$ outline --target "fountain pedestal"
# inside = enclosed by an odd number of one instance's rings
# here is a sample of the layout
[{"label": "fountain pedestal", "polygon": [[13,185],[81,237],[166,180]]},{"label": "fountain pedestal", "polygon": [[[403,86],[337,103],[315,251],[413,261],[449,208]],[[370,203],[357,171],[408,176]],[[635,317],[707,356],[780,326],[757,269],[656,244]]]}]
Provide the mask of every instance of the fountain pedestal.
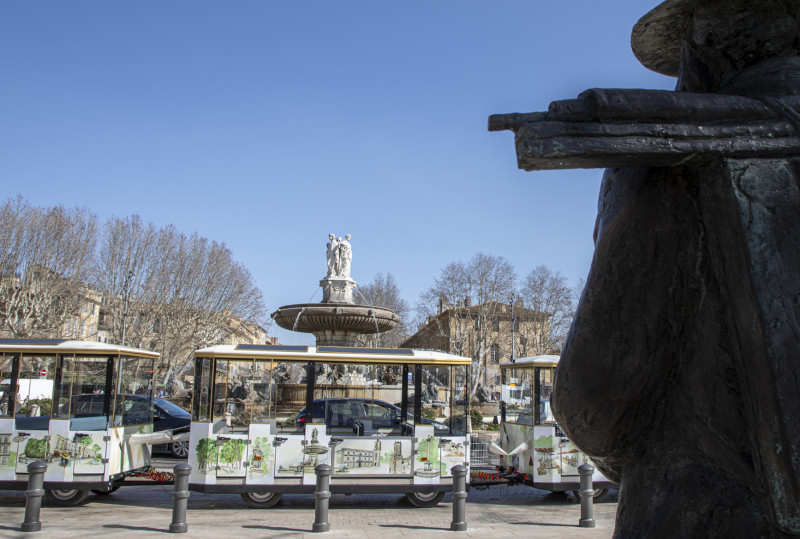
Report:
[{"label": "fountain pedestal", "polygon": [[334,276],[325,278],[320,281],[320,285],[323,290],[323,299],[322,303],[342,303],[353,304],[353,293],[357,283],[351,278]]}]

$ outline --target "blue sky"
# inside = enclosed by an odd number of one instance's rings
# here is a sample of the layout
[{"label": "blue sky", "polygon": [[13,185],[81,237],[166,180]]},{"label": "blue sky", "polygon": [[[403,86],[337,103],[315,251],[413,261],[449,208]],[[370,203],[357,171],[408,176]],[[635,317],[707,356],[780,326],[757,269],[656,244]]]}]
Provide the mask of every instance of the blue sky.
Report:
[{"label": "blue sky", "polygon": [[[0,6],[0,92],[3,113],[0,131],[0,181],[6,196],[24,195],[33,205],[87,206],[100,216],[140,214],[144,219],[225,242],[253,274],[271,311],[282,305],[320,300],[327,234],[351,234],[354,254],[352,276],[365,284],[378,272],[391,272],[411,305],[445,265],[480,252],[508,258],[521,277],[541,263],[561,272],[574,284],[587,274],[593,250],[592,237],[601,170],[524,172],[517,169],[511,132],[488,133],[487,118],[492,113],[544,111],[552,100],[572,98],[589,87],[674,88],[674,80],[649,71],[636,61],[629,44],[631,26],[658,0],[578,0],[567,3],[536,1],[224,1],[220,0],[54,1],[5,0]],[[282,344],[311,343],[310,337],[276,329]]]}]

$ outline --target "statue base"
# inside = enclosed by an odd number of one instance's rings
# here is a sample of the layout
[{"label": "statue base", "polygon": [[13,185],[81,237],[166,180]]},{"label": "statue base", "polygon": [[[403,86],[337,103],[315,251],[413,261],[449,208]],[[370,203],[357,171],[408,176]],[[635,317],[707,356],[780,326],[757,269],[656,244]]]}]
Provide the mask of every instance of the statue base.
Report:
[{"label": "statue base", "polygon": [[323,290],[323,298],[322,303],[341,303],[354,304],[353,295],[356,286],[356,282],[350,278],[340,277],[326,277],[319,282]]}]

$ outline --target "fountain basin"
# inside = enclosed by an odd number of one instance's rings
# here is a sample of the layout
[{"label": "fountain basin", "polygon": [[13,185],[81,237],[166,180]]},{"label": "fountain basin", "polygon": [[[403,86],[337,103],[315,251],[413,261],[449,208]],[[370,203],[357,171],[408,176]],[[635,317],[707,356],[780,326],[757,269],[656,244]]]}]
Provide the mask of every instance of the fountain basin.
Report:
[{"label": "fountain basin", "polygon": [[315,334],[317,346],[356,346],[359,335],[379,333],[391,330],[400,321],[400,317],[391,310],[379,307],[338,303],[311,303],[282,306],[270,315],[280,327],[290,330]]}]

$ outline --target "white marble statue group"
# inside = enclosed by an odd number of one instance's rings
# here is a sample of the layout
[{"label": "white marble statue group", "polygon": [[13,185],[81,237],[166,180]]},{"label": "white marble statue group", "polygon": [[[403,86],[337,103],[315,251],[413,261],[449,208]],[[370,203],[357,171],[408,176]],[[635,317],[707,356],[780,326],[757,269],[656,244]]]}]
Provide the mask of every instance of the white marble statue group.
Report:
[{"label": "white marble statue group", "polygon": [[350,269],[352,257],[352,249],[349,241],[352,235],[346,234],[344,240],[340,237],[336,238],[334,234],[329,234],[329,241],[327,244],[327,276],[330,277],[350,278]]}]

